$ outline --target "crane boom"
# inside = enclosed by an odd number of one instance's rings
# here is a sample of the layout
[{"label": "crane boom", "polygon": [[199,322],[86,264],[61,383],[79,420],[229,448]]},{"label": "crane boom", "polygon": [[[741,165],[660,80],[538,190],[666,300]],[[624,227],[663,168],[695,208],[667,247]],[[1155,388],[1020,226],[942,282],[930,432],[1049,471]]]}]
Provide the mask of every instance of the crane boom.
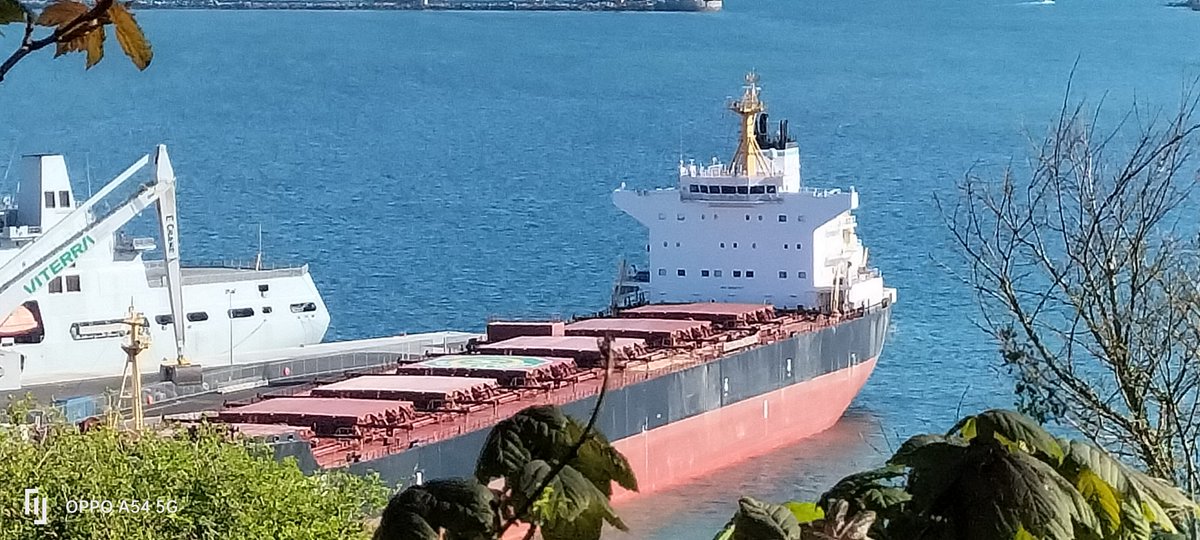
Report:
[{"label": "crane boom", "polygon": [[157,204],[166,270],[167,283],[174,326],[178,360],[184,364],[184,334],[181,274],[175,193],[175,177],[164,144],[156,147],[154,180],[140,186],[135,194],[127,196],[112,210],[96,217],[91,211],[101,198],[111,193],[148,163],[150,156],[145,156],[65,217],[57,224],[19,251],[15,257],[0,268],[0,314],[11,313],[96,244],[96,239],[112,235],[152,204]]}]

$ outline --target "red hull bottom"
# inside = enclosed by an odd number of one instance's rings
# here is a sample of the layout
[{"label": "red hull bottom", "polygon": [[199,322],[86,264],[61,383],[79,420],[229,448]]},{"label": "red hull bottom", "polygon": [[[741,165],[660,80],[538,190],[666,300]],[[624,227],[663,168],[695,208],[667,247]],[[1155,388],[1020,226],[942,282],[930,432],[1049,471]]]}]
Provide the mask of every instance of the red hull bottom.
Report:
[{"label": "red hull bottom", "polygon": [[[625,501],[641,495],[664,489],[797,442],[826,430],[837,423],[874,370],[877,360],[873,358],[857,365],[733,404],[696,416],[616,441],[614,445],[629,461],[638,481],[639,492],[626,491],[614,484],[614,501]],[[527,527],[515,527],[504,536],[505,540],[518,540],[525,536]]]},{"label": "red hull bottom", "polygon": [[[616,441],[614,445],[629,461],[636,475],[641,493],[654,492],[766,453],[819,433],[836,424],[873,371],[876,361],[871,359],[857,365],[733,404],[696,416]],[[614,500],[625,500],[638,494],[615,487]]]}]

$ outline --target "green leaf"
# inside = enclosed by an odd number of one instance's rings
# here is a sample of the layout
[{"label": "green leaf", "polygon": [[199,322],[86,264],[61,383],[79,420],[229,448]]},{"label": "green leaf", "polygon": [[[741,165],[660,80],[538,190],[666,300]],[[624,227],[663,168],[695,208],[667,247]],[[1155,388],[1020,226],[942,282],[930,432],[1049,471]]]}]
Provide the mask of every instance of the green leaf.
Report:
[{"label": "green leaf", "polygon": [[[599,538],[605,521],[621,531],[629,530],[612,509],[607,497],[588,479],[572,467],[566,465],[547,486],[532,506],[530,515],[521,518],[542,526],[542,535],[545,540],[555,540],[561,538]],[[515,506],[520,507],[531,497],[552,471],[551,465],[542,460],[535,460],[526,466],[516,487]]]},{"label": "green leaf", "polygon": [[1154,500],[1165,510],[1186,512],[1194,517],[1200,509],[1195,501],[1190,498],[1182,491],[1166,481],[1133,469],[1129,469],[1130,478],[1143,492]]},{"label": "green leaf", "polygon": [[789,501],[781,505],[790,510],[800,524],[807,524],[824,518],[825,514],[823,509],[815,503],[805,502]]},{"label": "green leaf", "polygon": [[515,479],[529,462],[539,459],[549,462],[561,458],[570,447],[567,430],[568,418],[555,406],[537,406],[524,409],[512,417],[498,423],[489,434],[477,462],[475,476],[481,483],[487,483],[496,478]]},{"label": "green leaf", "polygon": [[411,486],[395,496],[387,507],[397,513],[406,511],[421,517],[435,530],[445,529],[458,538],[483,538],[492,536],[495,520],[492,491],[474,479],[438,479],[419,485]]},{"label": "green leaf", "polygon": [[1127,498],[1121,502],[1121,527],[1116,536],[1116,540],[1150,540],[1152,531],[1151,521],[1143,513],[1140,507],[1135,503],[1133,499]]},{"label": "green leaf", "polygon": [[916,436],[903,443],[895,455],[889,460],[889,464],[907,466],[910,470],[906,491],[911,495],[915,511],[919,513],[931,511],[940,505],[943,498],[959,481],[966,471],[966,462],[971,448],[956,440],[951,440],[938,436]]},{"label": "green leaf", "polygon": [[1013,540],[1039,540],[1026,530],[1023,526],[1019,526],[1017,532],[1013,537]]},{"label": "green leaf", "polygon": [[827,506],[831,500],[839,499],[851,502],[855,511],[866,509],[879,512],[912,499],[904,489],[885,483],[891,480],[903,477],[906,469],[899,465],[888,465],[884,467],[850,475],[841,480],[820,497],[819,502],[820,506]]},{"label": "green leaf", "polygon": [[801,536],[801,530],[799,522],[790,510],[783,506],[759,501],[750,497],[742,497],[739,501],[739,510],[734,519],[734,527],[732,540],[799,540]]},{"label": "green leaf", "polygon": [[1095,473],[1088,469],[1082,469],[1075,479],[1075,486],[1079,492],[1089,504],[1099,521],[1106,536],[1113,534],[1121,527],[1121,501],[1111,486]]},{"label": "green leaf", "polygon": [[[1023,446],[1040,455],[1056,466],[1061,463],[1064,457],[1064,452],[1057,440],[1033,420],[1016,412],[996,409],[987,411],[960,421],[951,432],[959,431],[967,440],[993,440],[1000,441],[1007,440]],[[972,427],[975,432],[974,437],[968,437],[968,433]]]},{"label": "green leaf", "polygon": [[16,0],[0,0],[0,24],[5,24],[17,22],[24,22],[26,16],[27,10],[21,3]]},{"label": "green leaf", "polygon": [[[576,457],[569,463],[593,482],[607,497],[612,495],[611,483],[614,481],[627,490],[638,491],[637,482],[631,467],[626,458],[615,449],[602,433],[592,429]],[[572,445],[582,436],[585,427],[568,416],[567,434]]]},{"label": "green leaf", "polygon": [[421,517],[411,512],[399,509],[395,509],[390,513],[386,510],[379,526],[373,536],[373,540],[439,540],[439,534]]}]

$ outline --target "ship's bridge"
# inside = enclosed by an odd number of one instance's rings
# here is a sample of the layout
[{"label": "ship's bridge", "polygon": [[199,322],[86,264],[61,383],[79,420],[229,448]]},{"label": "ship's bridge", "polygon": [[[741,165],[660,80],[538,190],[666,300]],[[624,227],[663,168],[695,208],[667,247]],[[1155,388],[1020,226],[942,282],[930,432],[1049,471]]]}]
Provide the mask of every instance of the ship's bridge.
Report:
[{"label": "ship's bridge", "polygon": [[766,303],[781,307],[839,311],[852,308],[865,308],[895,299],[894,291],[884,287],[880,273],[868,264],[867,250],[857,235],[854,211],[859,204],[856,190],[803,188],[798,147],[787,133],[786,122],[781,122],[777,134],[768,134],[764,106],[759,97],[756,77],[748,77],[743,97],[729,106],[740,118],[739,144],[728,166],[715,159],[706,164],[680,162],[677,189],[629,190],[624,185],[613,194],[615,204],[648,228],[649,240],[646,249],[650,267],[645,279],[639,280],[636,293],[650,302],[719,302]]}]

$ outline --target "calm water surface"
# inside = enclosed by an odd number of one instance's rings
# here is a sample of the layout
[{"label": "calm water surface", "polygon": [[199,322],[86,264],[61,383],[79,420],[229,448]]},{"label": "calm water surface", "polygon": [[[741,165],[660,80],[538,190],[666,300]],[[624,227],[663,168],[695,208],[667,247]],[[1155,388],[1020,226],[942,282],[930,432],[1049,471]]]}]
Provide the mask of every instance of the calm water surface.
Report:
[{"label": "calm water surface", "polygon": [[[845,473],[875,465],[909,434],[948,428],[960,406],[965,410],[1012,403],[1006,379],[992,368],[992,348],[972,325],[973,305],[964,287],[937,265],[956,263],[931,195],[952,195],[954,181],[972,164],[987,170],[1026,156],[1025,130],[1039,131],[1057,110],[1071,66],[1078,58],[1078,95],[1124,107],[1135,97],[1151,105],[1171,106],[1185,80],[1200,73],[1200,14],[1147,1],[1067,0],[1047,6],[1002,2],[820,2],[735,0],[717,14],[547,13],[383,13],[143,12],[140,17],[156,49],[154,66],[138,75],[110,42],[108,59],[85,75],[82,57],[27,60],[0,89],[0,152],[64,151],[82,190],[88,160],[97,185],[161,141],[170,145],[180,182],[185,260],[253,257],[260,223],[269,260],[309,263],[335,317],[328,338],[341,339],[448,328],[480,330],[487,316],[587,313],[604,305],[619,256],[642,254],[644,231],[610,204],[610,191],[622,182],[638,187],[669,186],[681,146],[700,159],[731,153],[735,123],[722,107],[750,67],[759,70],[774,118],[788,117],[802,147],[806,183],[856,188],[861,192],[860,231],[887,280],[900,291],[893,330],[879,369],[842,424],[818,438],[621,508],[639,538],[707,538],[731,515],[738,493],[773,499],[815,496]],[[18,31],[0,39],[3,49],[15,48]]]}]

